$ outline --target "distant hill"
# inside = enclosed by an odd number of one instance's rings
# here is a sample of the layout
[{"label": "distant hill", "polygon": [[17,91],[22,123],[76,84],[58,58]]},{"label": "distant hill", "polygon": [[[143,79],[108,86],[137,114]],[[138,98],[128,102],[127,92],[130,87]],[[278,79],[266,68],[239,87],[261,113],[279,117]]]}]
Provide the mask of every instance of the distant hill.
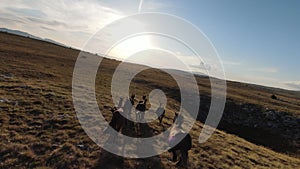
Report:
[{"label": "distant hill", "polygon": [[45,38],[43,38],[29,34],[29,33],[17,30],[15,30],[4,28],[0,28],[0,32],[3,32],[12,34],[21,36],[26,37],[33,39],[35,39],[47,42],[61,46],[65,47],[69,47],[59,42],[55,41],[51,39]]}]

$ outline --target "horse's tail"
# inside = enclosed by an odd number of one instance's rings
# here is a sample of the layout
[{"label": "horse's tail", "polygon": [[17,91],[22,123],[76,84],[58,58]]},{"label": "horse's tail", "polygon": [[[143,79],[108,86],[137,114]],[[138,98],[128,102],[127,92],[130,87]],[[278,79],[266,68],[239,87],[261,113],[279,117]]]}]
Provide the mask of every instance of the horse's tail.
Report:
[{"label": "horse's tail", "polygon": [[189,133],[185,136],[186,142],[186,146],[187,150],[190,150],[192,147],[192,139]]}]

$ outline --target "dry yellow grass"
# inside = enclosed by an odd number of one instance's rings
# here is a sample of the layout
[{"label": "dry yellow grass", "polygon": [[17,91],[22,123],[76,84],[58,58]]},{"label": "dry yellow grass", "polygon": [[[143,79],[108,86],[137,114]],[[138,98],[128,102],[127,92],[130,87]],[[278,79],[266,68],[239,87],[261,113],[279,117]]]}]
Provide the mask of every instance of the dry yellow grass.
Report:
[{"label": "dry yellow grass", "polygon": [[[79,51],[74,50],[39,41],[11,35],[0,33],[0,75],[7,75],[12,72],[13,77],[0,76],[0,99],[7,99],[0,103],[0,168],[177,168],[167,160],[169,153],[164,153],[158,156],[145,159],[129,159],[116,156],[102,150],[88,137],[82,129],[77,119],[73,106],[71,94],[72,86],[71,82],[73,69]],[[205,144],[199,144],[197,140],[203,124],[197,121],[190,133],[193,139],[193,147],[190,152],[189,168],[300,168],[300,161],[297,154],[293,153],[293,157],[288,155],[289,151],[284,154],[269,149],[267,141],[265,147],[253,143],[236,135],[217,130]],[[274,110],[284,111],[298,118],[299,114],[299,93],[233,82],[228,82],[228,98],[237,104],[250,103]],[[140,73],[134,80],[131,89],[139,96],[150,91],[158,86],[163,87],[169,99],[163,126],[166,127],[171,125],[174,111],[178,111],[178,87],[169,76],[156,70],[148,70]],[[105,105],[113,106],[110,94],[110,80],[115,68],[119,62],[112,60],[104,59],[100,71],[104,75],[98,76],[96,86],[99,105],[106,118],[110,120],[111,116]],[[200,92],[209,99],[210,91],[208,80],[202,77],[198,77]],[[156,132],[161,132],[164,128],[154,121],[143,128],[148,136]],[[284,101],[270,99],[270,94],[275,94]],[[297,149],[298,143],[295,139],[297,145],[292,145]],[[152,77],[154,71],[157,76]]]}]

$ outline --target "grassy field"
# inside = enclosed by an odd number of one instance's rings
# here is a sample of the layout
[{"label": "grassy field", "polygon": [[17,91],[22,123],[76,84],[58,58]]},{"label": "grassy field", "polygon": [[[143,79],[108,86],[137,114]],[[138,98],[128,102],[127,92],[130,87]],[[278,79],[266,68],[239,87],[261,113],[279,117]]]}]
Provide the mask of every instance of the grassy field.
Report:
[{"label": "grassy field", "polygon": [[[77,118],[73,107],[72,96],[72,73],[79,51],[23,37],[0,33],[0,148],[0,168],[103,168],[107,169],[126,168],[177,168],[167,159],[171,156],[166,152],[154,157],[143,159],[132,159],[120,157],[107,152],[96,145],[84,132]],[[203,144],[198,144],[198,139],[211,99],[209,79],[198,75],[197,79],[201,95],[200,116],[190,132],[193,140],[193,146],[190,151],[189,168],[300,168],[299,136],[300,96],[299,92],[290,91],[236,82],[227,82],[228,88],[227,92],[228,96],[224,116],[218,129],[208,141]],[[162,126],[155,122],[144,125],[140,128],[145,136],[150,136],[161,132],[166,128],[171,125],[174,112],[179,110],[180,98],[178,86],[170,76],[156,69],[149,69],[138,74],[132,82],[131,91],[136,93],[138,98],[156,88],[161,88],[166,94],[168,98],[167,112]],[[112,74],[120,62],[114,60],[104,59],[98,72],[96,83],[96,90],[99,107],[105,117],[110,121],[111,115],[107,107],[114,105],[111,98],[110,89]],[[128,135],[135,135],[135,131],[125,128],[124,132]],[[132,68],[139,65],[128,64],[128,72]],[[277,100],[270,98],[273,94],[277,96]]]}]

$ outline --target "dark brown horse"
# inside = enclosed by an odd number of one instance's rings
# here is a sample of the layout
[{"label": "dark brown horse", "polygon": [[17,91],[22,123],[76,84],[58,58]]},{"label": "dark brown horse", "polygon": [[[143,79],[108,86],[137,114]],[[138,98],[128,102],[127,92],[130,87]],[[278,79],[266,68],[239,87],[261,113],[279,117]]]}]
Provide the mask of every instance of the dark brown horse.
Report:
[{"label": "dark brown horse", "polygon": [[145,95],[144,95],[137,105],[136,108],[137,112],[136,110],[136,120],[139,121],[144,121],[144,117],[146,109],[146,107],[147,99]]},{"label": "dark brown horse", "polygon": [[132,107],[133,107],[135,95],[133,93],[130,98],[125,100],[124,107],[123,105],[124,99],[122,98],[120,98],[119,102],[118,107],[114,107],[109,111],[111,111],[113,115],[111,120],[109,123],[109,124],[112,128],[118,132],[120,132],[123,127],[124,127],[128,120],[127,120],[129,115],[130,115]]},{"label": "dark brown horse", "polygon": [[160,125],[161,123],[162,125],[162,121],[165,115],[165,110],[161,103],[160,102],[160,107],[158,108],[157,109],[155,112],[158,117]]},{"label": "dark brown horse", "polygon": [[[181,156],[181,157],[179,161],[178,161],[176,165],[181,166],[187,166],[188,160],[188,151],[191,149],[192,145],[192,140],[190,134],[183,131],[182,128],[183,117],[175,113],[175,116],[173,120],[175,122],[176,120],[176,122],[172,128],[171,129],[171,133],[170,131],[168,142],[170,147],[172,148],[167,151],[172,152],[173,156],[172,161],[175,162],[177,161],[177,152],[179,149]],[[184,138],[181,140],[179,139]],[[178,142],[177,144],[175,143]]]},{"label": "dark brown horse", "polygon": [[121,108],[118,109],[115,107],[111,109],[111,111],[113,114],[111,121],[110,120],[109,124],[112,128],[118,132],[120,132],[125,123],[125,119],[121,113],[123,113],[123,109]]}]

